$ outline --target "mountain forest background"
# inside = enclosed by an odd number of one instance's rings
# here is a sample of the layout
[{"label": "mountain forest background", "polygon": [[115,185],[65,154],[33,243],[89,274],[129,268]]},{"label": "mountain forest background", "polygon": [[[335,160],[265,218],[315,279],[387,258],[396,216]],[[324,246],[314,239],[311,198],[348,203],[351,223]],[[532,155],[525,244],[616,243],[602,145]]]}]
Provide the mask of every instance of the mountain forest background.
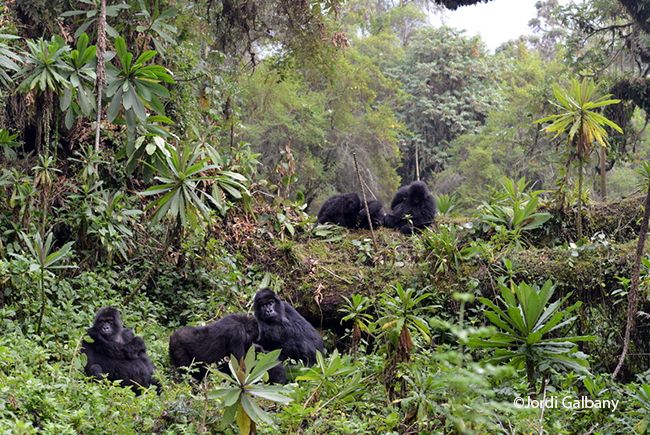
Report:
[{"label": "mountain forest background", "polygon": [[[0,432],[15,434],[223,434],[646,433],[650,411],[650,274],[645,242],[650,214],[650,132],[650,0],[539,0],[530,33],[489,51],[481,39],[454,28],[431,25],[434,14],[492,0],[371,1],[361,0],[7,0],[0,13]],[[270,287],[321,331],[327,351],[314,367],[290,366],[290,382],[282,387],[265,384],[259,376],[269,368],[253,356],[231,365],[231,377],[214,374],[199,384],[169,367],[168,336],[182,325],[204,325],[232,312],[252,313],[252,298],[260,287]],[[81,345],[99,307],[118,307],[126,326],[143,338],[161,384],[138,395],[118,384],[86,379]],[[415,180],[425,181],[437,200],[438,214],[432,227],[410,237],[386,228],[348,230],[332,225],[314,225],[320,205],[333,194],[352,192],[383,202],[386,212],[397,189]],[[541,406],[567,397],[581,406]],[[519,397],[537,404],[521,408]]]}]

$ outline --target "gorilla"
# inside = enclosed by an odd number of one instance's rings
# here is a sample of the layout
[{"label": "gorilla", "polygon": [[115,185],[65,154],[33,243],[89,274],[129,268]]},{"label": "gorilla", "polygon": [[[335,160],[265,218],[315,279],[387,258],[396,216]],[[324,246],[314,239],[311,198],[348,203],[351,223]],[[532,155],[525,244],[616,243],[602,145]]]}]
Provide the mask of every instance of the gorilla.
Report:
[{"label": "gorilla", "polygon": [[316,361],[316,351],[324,352],[324,347],[322,339],[313,326],[305,319],[288,303],[279,299],[277,295],[269,288],[263,288],[256,293],[254,300],[254,313],[259,325],[259,338],[257,343],[267,350],[281,349],[280,359],[284,360],[289,359],[299,360],[308,365],[314,365]]},{"label": "gorilla", "polygon": [[427,185],[420,181],[413,181],[407,186],[400,187],[396,193],[391,203],[391,207],[393,214],[385,216],[383,222],[386,227],[398,229],[404,234],[412,234],[416,229],[420,230],[431,224],[434,220],[436,212],[436,205],[435,198],[430,194]]},{"label": "gorilla", "polygon": [[[242,314],[230,314],[207,326],[185,326],[177,330],[169,338],[169,351],[170,363],[176,367],[188,367],[194,362],[199,363],[199,370],[191,373],[195,379],[202,380],[208,372],[207,366],[216,362],[220,371],[227,372],[227,366],[228,358],[232,355],[239,360],[244,357],[248,349],[252,346],[259,336],[257,319],[253,316]],[[279,365],[269,370],[269,382],[286,384],[286,374],[283,364]],[[256,346],[257,352],[264,352],[263,348]]]},{"label": "gorilla", "polygon": [[87,357],[85,372],[87,376],[112,381],[122,381],[121,385],[130,387],[136,394],[140,394],[140,387],[147,388],[151,385],[156,385],[160,394],[160,384],[157,379],[152,377],[155,367],[146,354],[146,346],[143,339],[134,335],[131,329],[124,327],[118,310],[112,307],[102,307],[97,313],[92,327],[87,329],[87,335],[92,339],[92,343],[84,340],[82,344],[82,351]]},{"label": "gorilla", "polygon": [[[377,200],[372,200],[368,202],[368,209],[373,228],[378,228],[383,222],[385,214],[382,203]],[[363,203],[357,217],[357,223],[356,227],[363,229],[369,229],[368,219],[365,207],[364,208]]]},{"label": "gorilla", "polygon": [[362,202],[358,194],[354,193],[348,193],[346,194],[336,194],[328,198],[322,205],[318,213],[318,223],[322,224],[327,223],[333,223],[351,229],[356,227],[358,218],[358,214],[362,207]]}]

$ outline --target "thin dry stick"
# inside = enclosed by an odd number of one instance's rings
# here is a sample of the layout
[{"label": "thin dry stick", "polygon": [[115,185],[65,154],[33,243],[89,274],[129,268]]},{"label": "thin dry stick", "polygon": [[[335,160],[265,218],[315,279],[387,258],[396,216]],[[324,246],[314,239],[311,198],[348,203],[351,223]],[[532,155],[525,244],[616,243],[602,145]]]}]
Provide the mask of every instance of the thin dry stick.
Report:
[{"label": "thin dry stick", "polygon": [[370,194],[374,200],[377,200],[377,198],[373,191],[370,188],[365,180],[361,180],[363,181],[363,185],[370,193]]},{"label": "thin dry stick", "polygon": [[626,327],[623,350],[617,366],[612,375],[612,381],[616,378],[623,364],[627,354],[629,346],[631,329],[634,327],[634,317],[636,313],[638,305],[638,295],[640,268],[643,256],[645,243],[647,237],[648,227],[650,219],[650,183],[644,203],[644,213],[639,232],[639,236],[636,249],[635,260],[631,274],[631,282],[630,291],[628,295],[628,307]]},{"label": "thin dry stick", "polygon": [[98,22],[98,27],[97,31],[98,35],[96,57],[97,55],[97,69],[96,73],[97,97],[97,121],[95,135],[95,151],[99,151],[100,145],[100,132],[102,108],[102,99],[103,85],[105,81],[105,62],[106,40],[106,0],[101,0],[100,11]]},{"label": "thin dry stick", "polygon": [[415,147],[415,156],[416,176],[416,180],[420,180],[419,163],[419,148],[418,143],[416,140]]},{"label": "thin dry stick", "polygon": [[366,196],[365,191],[360,173],[356,156],[356,153],[352,153],[354,160],[356,172],[358,177],[362,195],[367,218],[372,237],[375,251],[377,251],[377,243],[372,223],[371,216],[369,210]]},{"label": "thin dry stick", "polygon": [[338,275],[332,271],[327,268],[323,266],[321,266],[321,268],[333,276],[343,281],[348,284],[353,284],[352,282]]}]

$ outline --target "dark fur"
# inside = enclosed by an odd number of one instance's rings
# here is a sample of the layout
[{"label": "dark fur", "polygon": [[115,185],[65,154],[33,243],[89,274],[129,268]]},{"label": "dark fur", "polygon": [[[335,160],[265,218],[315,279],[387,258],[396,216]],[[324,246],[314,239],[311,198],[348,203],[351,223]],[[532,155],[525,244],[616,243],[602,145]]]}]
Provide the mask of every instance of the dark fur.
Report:
[{"label": "dark fur", "polygon": [[85,369],[86,375],[100,379],[107,379],[111,381],[122,381],[121,385],[130,387],[139,395],[139,386],[147,388],[152,384],[160,387],[159,381],[152,377],[155,367],[146,354],[146,346],[142,337],[135,337],[131,329],[124,328],[118,310],[112,307],[103,307],[96,314],[93,326],[86,330],[93,342],[84,341],[82,345],[82,351],[87,357],[87,363]]},{"label": "dark fur", "polygon": [[[368,202],[368,210],[370,213],[371,220],[373,228],[377,228],[384,223],[383,222],[385,214],[382,203],[377,200],[372,200]],[[368,229],[370,228],[368,222],[365,206],[362,205],[361,209],[358,213],[357,222],[357,228]]]},{"label": "dark fur", "polygon": [[[256,317],[242,314],[230,314],[211,324],[204,326],[185,326],[177,330],[170,336],[169,345],[169,351],[170,363],[176,367],[188,367],[194,362],[199,364],[197,371],[192,372],[192,376],[199,380],[203,379],[208,372],[206,367],[211,364],[216,363],[221,371],[228,372],[227,364],[228,358],[232,355],[239,360],[244,357],[248,350],[258,338],[258,325]],[[286,374],[283,366],[277,366],[269,372],[271,382],[282,383],[286,382]]]},{"label": "dark fur", "polygon": [[348,193],[346,194],[337,194],[330,197],[323,203],[318,213],[318,223],[322,224],[329,223],[336,224],[351,229],[355,228],[357,224],[358,214],[363,204],[357,193]]},{"label": "dark fur", "polygon": [[393,198],[391,202],[391,210],[395,210],[400,204],[402,204],[407,201],[409,194],[409,186],[403,186],[398,189],[398,190]]},{"label": "dark fur", "polygon": [[169,345],[169,351],[170,363],[176,367],[189,367],[193,362],[201,363],[198,371],[191,374],[197,379],[203,379],[207,373],[206,365],[221,362],[219,369],[225,369],[226,365],[222,360],[233,355],[238,359],[242,358],[248,349],[258,337],[258,326],[255,317],[242,314],[230,314],[215,322],[205,326],[185,326],[177,330],[170,336]]},{"label": "dark fur", "polygon": [[420,230],[431,224],[435,220],[436,208],[435,198],[430,194],[427,185],[420,181],[414,181],[407,186],[399,188],[391,203],[392,215],[386,215],[383,221],[385,226],[399,230],[404,234],[411,234],[416,230]]},{"label": "dark fur", "polygon": [[258,342],[265,350],[283,349],[280,356],[282,360],[291,359],[303,361],[307,365],[312,365],[316,363],[316,351],[325,352],[322,339],[314,327],[295,310],[289,303],[280,300],[276,294],[269,288],[265,288],[258,291],[254,299],[254,311],[258,321],[260,336]]}]

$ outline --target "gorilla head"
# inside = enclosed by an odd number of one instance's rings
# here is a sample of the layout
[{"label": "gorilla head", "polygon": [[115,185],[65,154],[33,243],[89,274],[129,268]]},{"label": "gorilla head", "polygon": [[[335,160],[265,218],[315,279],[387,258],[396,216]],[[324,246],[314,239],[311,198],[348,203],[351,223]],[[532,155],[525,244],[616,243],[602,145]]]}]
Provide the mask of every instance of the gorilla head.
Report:
[{"label": "gorilla head", "polygon": [[96,314],[93,325],[90,329],[93,333],[101,335],[105,340],[123,344],[129,341],[133,338],[133,332],[129,329],[123,329],[123,324],[118,310],[112,307],[102,307]]},{"label": "gorilla head", "polygon": [[412,206],[419,206],[424,203],[427,198],[429,191],[425,183],[418,181],[413,181],[408,188],[408,199]]},{"label": "gorilla head", "polygon": [[273,291],[273,294],[265,289],[259,291],[256,295],[254,303],[255,305],[255,317],[269,323],[282,323],[284,320],[284,311],[282,306],[282,302],[277,297]]}]

